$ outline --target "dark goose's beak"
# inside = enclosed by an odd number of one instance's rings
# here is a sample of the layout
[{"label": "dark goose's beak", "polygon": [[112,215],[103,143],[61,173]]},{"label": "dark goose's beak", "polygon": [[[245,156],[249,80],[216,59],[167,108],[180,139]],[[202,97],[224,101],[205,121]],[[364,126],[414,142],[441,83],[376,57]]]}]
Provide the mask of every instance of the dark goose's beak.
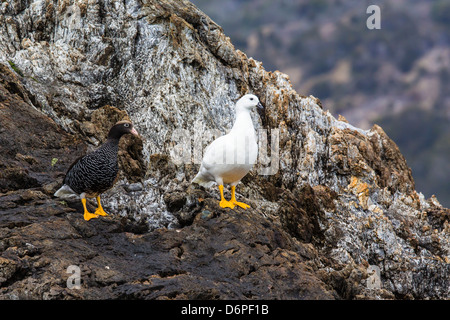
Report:
[{"label": "dark goose's beak", "polygon": [[129,132],[132,134],[138,137],[139,137],[139,135],[135,128],[131,128],[133,129]]}]

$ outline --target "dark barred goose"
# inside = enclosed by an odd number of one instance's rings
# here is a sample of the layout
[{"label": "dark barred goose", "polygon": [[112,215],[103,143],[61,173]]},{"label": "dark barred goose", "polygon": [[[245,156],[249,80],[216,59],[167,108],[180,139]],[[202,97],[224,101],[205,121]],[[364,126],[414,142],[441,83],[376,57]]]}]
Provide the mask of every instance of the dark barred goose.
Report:
[{"label": "dark barred goose", "polygon": [[[99,215],[106,216],[107,214],[102,208],[100,200],[100,194],[108,190],[113,186],[117,176],[118,170],[118,146],[121,136],[129,133],[138,136],[137,132],[133,127],[132,123],[128,121],[118,121],[110,130],[106,142],[93,152],[86,155],[78,159],[70,166],[64,179],[63,185],[54,195],[57,197],[64,197],[70,195],[76,194],[80,196],[84,209],[84,219],[87,221],[93,218],[97,218]],[[91,198],[96,198],[98,206],[94,214],[90,213],[87,209],[86,204],[86,197]]]}]

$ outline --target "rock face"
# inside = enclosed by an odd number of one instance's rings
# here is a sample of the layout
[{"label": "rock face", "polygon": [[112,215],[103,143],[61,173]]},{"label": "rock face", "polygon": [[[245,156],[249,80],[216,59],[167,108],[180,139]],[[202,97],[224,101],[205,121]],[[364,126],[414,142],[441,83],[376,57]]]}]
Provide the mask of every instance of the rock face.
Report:
[{"label": "rock face", "polygon": [[[434,198],[426,199],[415,191],[410,169],[394,142],[377,125],[367,131],[356,128],[324,111],[318,98],[296,94],[285,74],[266,72],[260,63],[236,50],[218,25],[187,1],[17,1],[2,2],[0,9],[0,240],[0,299],[89,299],[93,298],[134,299],[449,299],[450,259],[449,212]],[[247,91],[258,95],[266,108],[264,114],[253,116],[260,139],[259,163],[238,188],[239,196],[253,208],[230,210],[218,207],[218,191],[189,184],[199,166],[202,151],[214,135],[225,133],[232,126],[234,101]],[[110,124],[124,117],[130,117],[143,139],[129,138],[121,142],[121,180],[103,197],[104,207],[111,216],[86,223],[82,218],[80,201],[55,199],[52,194],[59,186],[72,160],[102,143]],[[79,269],[80,289],[69,286],[74,274],[67,272],[70,265]]]}]

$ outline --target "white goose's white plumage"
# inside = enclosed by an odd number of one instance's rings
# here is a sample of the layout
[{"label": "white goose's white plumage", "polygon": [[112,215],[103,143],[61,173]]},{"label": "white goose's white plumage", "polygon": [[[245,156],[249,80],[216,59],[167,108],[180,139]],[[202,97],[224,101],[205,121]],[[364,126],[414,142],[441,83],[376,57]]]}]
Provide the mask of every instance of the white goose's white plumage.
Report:
[{"label": "white goose's white plumage", "polygon": [[[237,205],[246,209],[248,205],[244,203],[235,201],[235,187],[238,183],[251,169],[257,160],[258,148],[255,131],[250,114],[251,110],[257,106],[262,108],[258,98],[254,95],[248,94],[240,98],[236,104],[236,120],[230,132],[226,135],[222,136],[215,140],[207,147],[198,173],[192,182],[205,186],[215,181],[219,186],[221,197],[220,206],[233,208]],[[223,184],[231,184],[232,197],[230,201],[226,201],[223,196]]]}]

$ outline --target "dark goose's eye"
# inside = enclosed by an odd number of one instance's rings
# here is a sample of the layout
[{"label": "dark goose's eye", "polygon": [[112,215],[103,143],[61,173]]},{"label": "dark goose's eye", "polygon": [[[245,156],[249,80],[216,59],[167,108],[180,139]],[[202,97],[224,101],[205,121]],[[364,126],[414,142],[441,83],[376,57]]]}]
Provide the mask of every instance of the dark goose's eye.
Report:
[{"label": "dark goose's eye", "polygon": [[124,127],[129,127],[129,125],[130,124],[126,123],[125,122]]}]

